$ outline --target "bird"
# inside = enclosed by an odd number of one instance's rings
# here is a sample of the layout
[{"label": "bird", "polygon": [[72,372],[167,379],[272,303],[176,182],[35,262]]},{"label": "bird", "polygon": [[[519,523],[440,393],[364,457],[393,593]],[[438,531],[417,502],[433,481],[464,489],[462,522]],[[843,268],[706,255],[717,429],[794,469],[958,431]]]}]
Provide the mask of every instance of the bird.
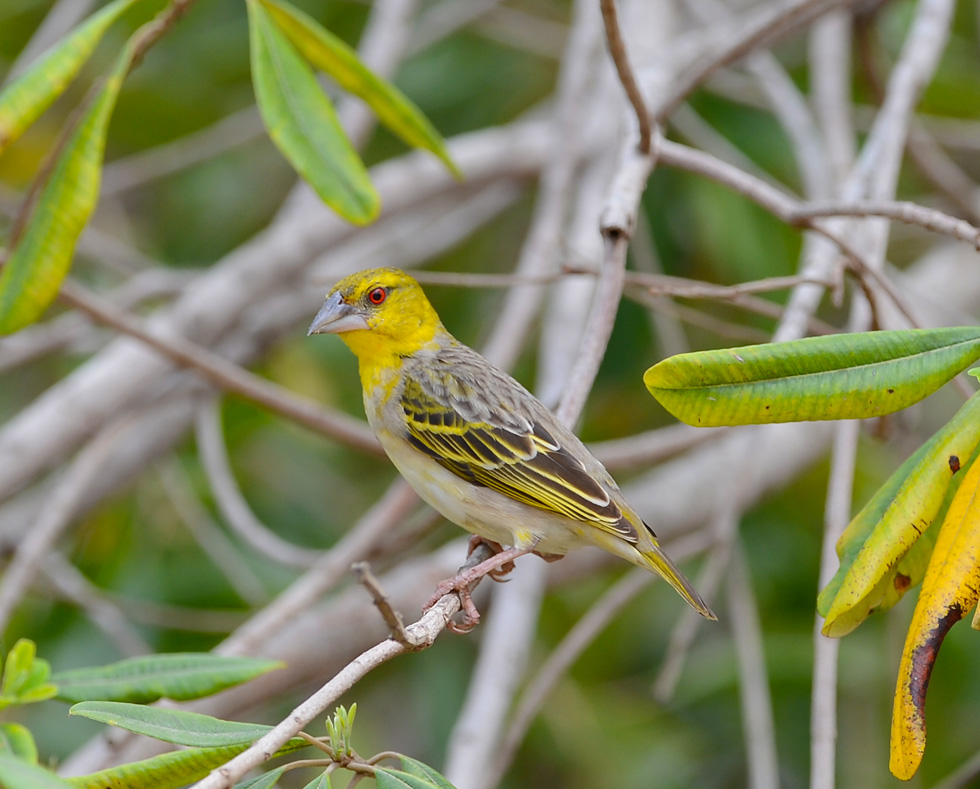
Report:
[{"label": "bird", "polygon": [[711,609],[660,547],[656,534],[628,503],[611,475],[575,434],[521,384],[447,331],[417,280],[397,268],[375,268],[354,273],[335,283],[310,325],[308,335],[336,333],[357,358],[367,421],[391,461],[420,497],[446,518],[490,545],[497,555],[441,584],[425,609],[451,590],[459,593],[464,619],[458,630],[469,630],[480,618],[469,596],[470,585],[478,576],[510,572],[515,557],[531,552],[551,561],[578,547],[592,544],[664,578],[695,611],[709,619],[717,619]]}]

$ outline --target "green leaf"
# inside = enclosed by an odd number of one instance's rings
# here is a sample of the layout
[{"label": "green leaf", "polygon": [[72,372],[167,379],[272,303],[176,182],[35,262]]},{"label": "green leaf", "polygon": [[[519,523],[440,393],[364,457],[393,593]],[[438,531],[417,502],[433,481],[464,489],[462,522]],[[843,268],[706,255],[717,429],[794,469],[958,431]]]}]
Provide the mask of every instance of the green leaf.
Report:
[{"label": "green leaf", "polygon": [[409,145],[428,150],[443,161],[455,177],[462,178],[461,174],[449,155],[442,137],[417,106],[392,84],[373,73],[359,58],[356,51],[305,13],[280,0],[261,0],[278,26],[313,67],[331,76],[341,87],[363,99],[374,111],[382,123]]},{"label": "green leaf", "polygon": [[837,638],[852,631],[875,609],[891,607],[908,589],[922,581],[935,538],[930,532],[949,497],[949,489],[960,480],[956,470],[965,466],[980,444],[980,397],[980,393],[970,398],[951,420],[901,465],[854,518],[840,539],[837,547],[841,562],[840,568],[818,598],[818,610],[826,617],[823,632]]},{"label": "green leaf", "polygon": [[433,786],[438,787],[438,789],[455,789],[454,785],[432,767],[402,754],[399,754],[399,758],[402,764],[404,771],[414,776],[425,779]]},{"label": "green leaf", "polygon": [[252,78],[258,106],[271,138],[291,164],[329,206],[346,219],[357,224],[365,224],[373,220],[380,212],[380,201],[363,164],[344,133],[330,101],[317,84],[314,73],[257,0],[248,0]]},{"label": "green leaf", "polygon": [[282,666],[281,662],[252,658],[228,657],[203,653],[174,653],[133,658],[104,666],[71,670],[57,673],[50,680],[58,685],[58,698],[70,702],[93,700],[122,701],[146,703],[165,697],[175,700],[187,700],[203,697],[242,683]]},{"label": "green leaf", "polygon": [[[246,749],[246,744],[223,748],[192,748],[163,754],[146,760],[125,764],[87,775],[68,778],[68,786],[78,789],[177,789],[203,778],[212,771]],[[64,789],[63,783],[58,789]]]},{"label": "green leaf", "polygon": [[323,772],[306,785],[303,789],[331,789],[331,785],[330,774]]},{"label": "green leaf", "polygon": [[378,768],[375,773],[375,778],[379,789],[433,789],[439,785],[425,778],[401,771],[388,768]]},{"label": "green leaf", "polygon": [[70,714],[88,718],[167,742],[186,746],[209,747],[220,747],[243,744],[249,745],[273,728],[267,725],[222,720],[198,713],[111,701],[103,702],[87,701],[74,705],[70,710]]},{"label": "green leaf", "polygon": [[13,81],[0,92],[0,152],[21,135],[67,87],[87,60],[110,25],[138,0],[115,0],[93,15],[74,31],[49,50],[18,78]]},{"label": "green leaf", "polygon": [[652,395],[675,417],[696,427],[815,420],[868,418],[897,411],[923,399],[980,357],[980,328],[974,327],[856,333],[671,356],[647,370],[643,378]]},{"label": "green leaf", "polygon": [[17,641],[7,654],[4,665],[3,677],[0,683],[0,694],[6,697],[16,697],[27,684],[36,654],[36,646],[32,640],[22,638]]},{"label": "green leaf", "polygon": [[255,778],[236,784],[235,789],[272,789],[277,783],[285,771],[285,767],[280,767],[261,774]]},{"label": "green leaf", "polygon": [[78,124],[62,150],[40,193],[31,216],[22,234],[12,241],[12,248],[0,274],[0,334],[12,333],[36,320],[51,303],[69,269],[76,242],[97,203],[102,162],[109,120],[132,57],[131,47],[127,46],[125,51],[88,108],[78,120]]},{"label": "green leaf", "polygon": [[21,724],[6,722],[0,724],[0,754],[7,754],[35,765],[38,760],[38,751],[33,737],[30,731]]},{"label": "green leaf", "polygon": [[0,784],[6,789],[71,789],[71,784],[43,768],[8,754],[0,753]]}]

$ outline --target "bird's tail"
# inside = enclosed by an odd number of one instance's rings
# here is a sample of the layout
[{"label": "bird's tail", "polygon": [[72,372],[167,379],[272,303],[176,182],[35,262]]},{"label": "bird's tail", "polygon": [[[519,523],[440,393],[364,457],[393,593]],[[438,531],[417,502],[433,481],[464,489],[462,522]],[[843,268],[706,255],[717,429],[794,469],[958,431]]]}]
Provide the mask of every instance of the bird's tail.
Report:
[{"label": "bird's tail", "polygon": [[692,608],[707,619],[717,620],[716,616],[690,582],[665,554],[655,545],[636,552],[648,568],[653,570],[664,578]]}]

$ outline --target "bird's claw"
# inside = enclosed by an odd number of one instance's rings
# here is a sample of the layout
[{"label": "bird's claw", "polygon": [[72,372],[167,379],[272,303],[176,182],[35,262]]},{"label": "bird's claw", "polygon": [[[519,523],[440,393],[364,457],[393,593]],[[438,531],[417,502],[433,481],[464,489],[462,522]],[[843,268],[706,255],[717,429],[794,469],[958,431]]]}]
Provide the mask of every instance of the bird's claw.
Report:
[{"label": "bird's claw", "polygon": [[459,623],[451,619],[446,625],[449,630],[458,634],[466,634],[473,630],[480,621],[480,614],[472,599],[470,587],[471,580],[457,575],[456,577],[439,582],[435,591],[423,607],[423,613],[427,612],[443,597],[448,594],[456,593],[459,598],[462,617]]}]

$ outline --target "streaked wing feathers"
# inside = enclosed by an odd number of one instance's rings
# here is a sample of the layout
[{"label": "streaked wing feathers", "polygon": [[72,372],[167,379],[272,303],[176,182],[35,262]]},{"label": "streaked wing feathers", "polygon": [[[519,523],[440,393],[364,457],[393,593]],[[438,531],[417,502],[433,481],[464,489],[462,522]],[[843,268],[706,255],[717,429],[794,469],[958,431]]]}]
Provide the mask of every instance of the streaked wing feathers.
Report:
[{"label": "streaked wing feathers", "polygon": [[[636,532],[606,489],[589,474],[584,465],[564,448],[540,423],[519,416],[489,398],[487,392],[454,380],[454,398],[440,396],[449,388],[440,380],[437,386],[425,386],[428,382],[408,377],[401,402],[411,444],[466,481],[493,489],[523,503],[588,523],[633,542],[637,539]],[[465,418],[460,412],[486,414],[479,422]],[[459,403],[461,392],[469,402]]]}]

